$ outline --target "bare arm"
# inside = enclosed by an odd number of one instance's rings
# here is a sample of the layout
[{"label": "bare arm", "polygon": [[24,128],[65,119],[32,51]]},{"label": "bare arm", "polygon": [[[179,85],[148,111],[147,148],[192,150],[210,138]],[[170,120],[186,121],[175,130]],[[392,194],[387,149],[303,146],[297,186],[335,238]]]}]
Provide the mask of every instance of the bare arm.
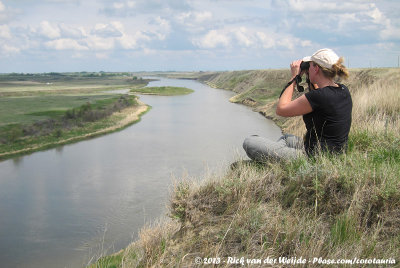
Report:
[{"label": "bare arm", "polygon": [[[276,110],[276,114],[281,116],[288,117],[303,115],[312,112],[312,108],[306,97],[303,95],[296,99],[292,101],[292,98],[295,85],[295,81],[286,89],[279,100]],[[293,78],[299,73],[301,60],[291,62],[291,66],[292,78]]]}]

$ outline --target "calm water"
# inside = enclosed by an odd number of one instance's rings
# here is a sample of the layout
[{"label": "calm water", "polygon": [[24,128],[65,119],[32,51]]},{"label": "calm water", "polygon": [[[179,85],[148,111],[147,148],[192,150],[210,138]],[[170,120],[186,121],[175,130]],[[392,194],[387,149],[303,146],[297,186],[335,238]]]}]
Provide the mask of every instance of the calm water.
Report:
[{"label": "calm water", "polygon": [[195,81],[185,80],[163,79],[159,81],[151,82],[149,86],[163,86],[167,85],[184,86],[195,90],[194,94],[173,97],[151,96],[141,96],[142,101],[152,106],[151,110],[143,116],[140,122],[122,131],[97,138],[33,154],[16,159],[0,162],[0,267],[83,267],[93,258],[104,252],[111,253],[125,247],[136,237],[141,227],[165,214],[169,192],[173,181],[184,176],[201,178],[209,170],[213,172],[222,172],[234,161],[246,157],[241,146],[245,137],[251,134],[259,134],[276,140],[280,135],[280,129],[271,122],[260,115],[241,105],[233,104],[228,101],[233,93],[227,91],[212,89]]}]

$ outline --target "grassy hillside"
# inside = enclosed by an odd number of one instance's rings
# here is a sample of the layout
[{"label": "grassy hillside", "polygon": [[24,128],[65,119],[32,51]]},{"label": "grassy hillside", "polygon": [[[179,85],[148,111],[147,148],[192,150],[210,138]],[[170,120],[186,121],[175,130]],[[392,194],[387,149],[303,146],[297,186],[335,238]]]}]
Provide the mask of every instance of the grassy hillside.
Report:
[{"label": "grassy hillside", "polygon": [[[305,261],[306,267],[319,267],[323,264],[341,261],[352,261],[354,267],[385,266],[399,266],[400,255],[400,69],[372,69],[367,70],[352,70],[352,76],[348,82],[354,102],[352,127],[349,137],[349,150],[347,154],[339,156],[320,155],[313,159],[302,158],[288,162],[272,162],[261,164],[243,162],[228,170],[224,176],[204,178],[200,181],[188,180],[177,182],[171,194],[168,217],[142,229],[137,240],[127,248],[111,256],[102,258],[92,267],[200,267],[202,263],[217,267],[227,267],[240,262],[242,257],[244,262],[264,262],[280,266],[289,266],[290,261]],[[274,102],[263,104],[264,97],[258,98],[253,92],[267,87],[268,80],[264,81],[258,77],[272,77],[279,88],[265,94],[275,96],[286,82],[286,78],[279,78],[278,71],[248,71],[209,75],[203,80],[218,87],[234,90],[240,94],[246,93],[256,102],[255,109],[272,114]],[[279,120],[287,132],[301,134],[303,127],[300,120]]]},{"label": "grassy hillside", "polygon": [[225,72],[210,74],[206,74],[199,77],[200,81],[204,82],[212,87],[230,90],[239,94],[230,100],[237,103],[242,103],[253,106],[256,106],[268,103],[273,99],[280,95],[279,94],[284,85],[290,80],[290,70],[254,70],[252,71],[239,71]]}]

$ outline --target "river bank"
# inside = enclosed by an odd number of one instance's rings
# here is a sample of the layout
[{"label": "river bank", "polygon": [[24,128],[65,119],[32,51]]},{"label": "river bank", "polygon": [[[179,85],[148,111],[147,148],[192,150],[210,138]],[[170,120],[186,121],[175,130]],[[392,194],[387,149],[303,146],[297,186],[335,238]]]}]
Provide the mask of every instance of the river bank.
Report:
[{"label": "river bank", "polygon": [[[241,260],[256,263],[267,260],[278,260],[277,265],[290,265],[299,260],[304,261],[308,267],[317,267],[328,262],[339,265],[341,260],[363,267],[373,264],[396,265],[400,259],[400,181],[398,177],[400,173],[400,101],[398,93],[400,89],[400,71],[396,69],[364,69],[351,71],[352,75],[348,83],[353,97],[353,123],[349,138],[349,149],[346,155],[338,156],[321,155],[313,159],[301,158],[290,162],[268,163],[262,165],[245,162],[226,172],[225,176],[204,178],[200,181],[185,180],[176,184],[170,196],[168,217],[144,227],[137,240],[124,250],[109,257],[101,258],[93,267],[174,267],[210,265],[229,266]],[[212,74],[202,80],[221,88],[242,90],[234,100],[242,102],[250,98],[259,104],[253,106],[255,110],[278,120],[272,113],[276,100],[275,95],[280,93],[281,87],[263,97],[262,93],[269,81],[263,81],[262,77],[277,77],[277,71],[244,71]],[[301,119],[280,120],[280,126],[287,132],[302,135]]]},{"label": "river bank", "polygon": [[149,95],[168,96],[174,96],[185,95],[190,94],[194,92],[194,90],[183,87],[173,87],[169,86],[165,87],[166,86],[162,87],[148,87],[135,89],[131,90],[132,93],[137,94]]},{"label": "river bank", "polygon": [[150,108],[149,106],[137,100],[137,105],[135,105],[114,113],[110,116],[104,119],[95,122],[87,123],[78,130],[74,129],[67,131],[63,131],[62,137],[53,136],[49,138],[47,136],[47,141],[43,141],[45,139],[36,139],[30,142],[30,145],[26,146],[24,145],[22,149],[18,149],[0,153],[0,160],[4,160],[13,157],[51,148],[76,142],[106,134],[121,130],[139,121],[141,116],[147,112]]}]

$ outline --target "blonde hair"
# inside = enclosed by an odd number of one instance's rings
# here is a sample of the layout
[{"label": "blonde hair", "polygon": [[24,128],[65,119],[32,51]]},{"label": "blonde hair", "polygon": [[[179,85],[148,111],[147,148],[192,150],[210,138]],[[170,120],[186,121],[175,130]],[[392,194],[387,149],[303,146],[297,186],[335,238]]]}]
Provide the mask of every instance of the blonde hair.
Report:
[{"label": "blonde hair", "polygon": [[347,79],[349,76],[349,72],[347,68],[343,65],[344,59],[343,57],[340,57],[338,61],[333,65],[331,69],[324,67],[323,67],[318,64],[314,62],[314,64],[319,66],[325,76],[329,78],[333,79],[337,76],[339,76],[341,78]]}]

